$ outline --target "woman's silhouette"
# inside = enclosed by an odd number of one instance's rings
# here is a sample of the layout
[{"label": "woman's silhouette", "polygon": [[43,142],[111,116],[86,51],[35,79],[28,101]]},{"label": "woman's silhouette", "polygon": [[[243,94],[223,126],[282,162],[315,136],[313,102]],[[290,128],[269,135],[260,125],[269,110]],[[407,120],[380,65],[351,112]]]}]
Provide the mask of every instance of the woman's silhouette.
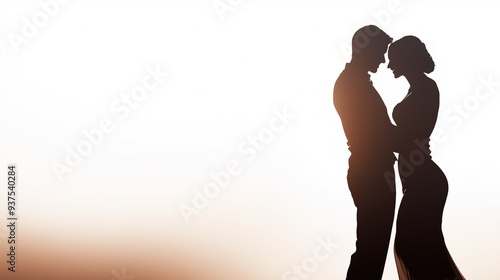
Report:
[{"label": "woman's silhouette", "polygon": [[448,183],[444,174],[431,158],[429,147],[429,138],[434,128],[438,113],[439,105],[439,91],[436,83],[425,74],[434,71],[434,63],[425,46],[416,36],[406,36],[395,42],[389,47],[388,56],[390,61],[388,67],[393,70],[395,78],[403,76],[408,80],[410,86],[407,96],[394,108],[393,117],[397,125],[396,132],[396,151],[399,152],[398,166],[404,193],[399,209],[395,241],[395,255],[400,279],[441,279],[464,279],[451,257],[446,247],[441,227],[443,211],[448,191]]}]

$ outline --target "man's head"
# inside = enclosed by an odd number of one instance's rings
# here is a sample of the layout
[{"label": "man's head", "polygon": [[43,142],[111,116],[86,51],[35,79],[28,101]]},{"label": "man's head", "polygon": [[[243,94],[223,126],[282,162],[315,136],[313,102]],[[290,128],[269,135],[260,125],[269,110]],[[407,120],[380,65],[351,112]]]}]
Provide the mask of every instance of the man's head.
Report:
[{"label": "man's head", "polygon": [[352,40],[352,61],[362,67],[366,70],[375,73],[377,70],[380,64],[385,62],[385,54],[389,45],[393,40],[392,38],[379,28],[373,25],[367,25],[356,31]]}]

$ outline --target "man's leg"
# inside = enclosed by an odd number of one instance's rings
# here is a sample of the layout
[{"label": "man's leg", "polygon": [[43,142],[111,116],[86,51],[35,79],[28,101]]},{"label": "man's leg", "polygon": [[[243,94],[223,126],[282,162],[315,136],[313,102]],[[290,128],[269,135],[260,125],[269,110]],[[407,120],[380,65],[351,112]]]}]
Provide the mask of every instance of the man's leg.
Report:
[{"label": "man's leg", "polygon": [[[351,257],[351,261],[347,275],[348,280],[358,279],[367,280],[381,280],[383,271],[385,265],[394,217],[395,205],[395,191],[394,182],[388,182],[384,177],[384,171],[370,174],[366,172],[357,172],[350,167],[348,178],[348,182],[354,202],[357,208],[357,231],[356,251]],[[393,168],[388,171],[394,172]]]}]

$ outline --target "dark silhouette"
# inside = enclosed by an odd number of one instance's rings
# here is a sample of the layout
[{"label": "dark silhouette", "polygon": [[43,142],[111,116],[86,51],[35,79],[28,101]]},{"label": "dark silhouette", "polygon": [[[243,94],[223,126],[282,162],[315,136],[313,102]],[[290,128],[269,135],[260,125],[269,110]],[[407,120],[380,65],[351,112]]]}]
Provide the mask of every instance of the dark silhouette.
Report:
[{"label": "dark silhouette", "polygon": [[446,247],[441,227],[443,211],[448,191],[448,183],[444,174],[431,157],[429,147],[429,138],[436,122],[439,106],[439,91],[436,83],[425,74],[434,71],[434,63],[425,46],[416,36],[406,36],[395,42],[390,46],[388,54],[390,61],[388,67],[393,70],[395,78],[403,76],[408,80],[410,86],[407,96],[394,108],[393,117],[396,123],[395,148],[399,152],[398,165],[404,193],[398,214],[395,242],[395,256],[400,279],[438,279],[442,280],[446,279],[455,280],[464,279],[451,257]]},{"label": "dark silhouette", "polygon": [[385,104],[372,84],[368,72],[376,72],[380,64],[385,62],[385,54],[392,38],[376,26],[370,25],[360,29],[354,34],[352,42],[353,53],[352,58],[338,78],[335,84],[333,97],[335,107],[341,119],[351,155],[349,159],[349,167],[347,177],[348,184],[354,203],[357,208],[356,251],[351,257],[351,261],[347,274],[347,279],[381,279],[387,255],[395,209],[395,188],[393,180],[386,180],[386,174],[394,174],[394,161],[395,163],[393,136],[395,128],[390,121]]}]

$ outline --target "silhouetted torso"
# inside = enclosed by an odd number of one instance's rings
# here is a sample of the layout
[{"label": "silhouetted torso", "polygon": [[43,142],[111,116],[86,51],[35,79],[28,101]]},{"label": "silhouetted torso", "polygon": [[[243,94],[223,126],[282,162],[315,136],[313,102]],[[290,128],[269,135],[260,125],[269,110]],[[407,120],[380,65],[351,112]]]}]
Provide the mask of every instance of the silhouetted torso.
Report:
[{"label": "silhouetted torso", "polygon": [[[341,119],[351,153],[347,178],[348,184],[354,203],[357,208],[356,251],[352,254],[349,268],[347,274],[347,279],[381,279],[388,251],[395,209],[394,164],[395,158],[392,144],[394,128],[389,119],[386,107],[378,93],[374,88],[367,72],[357,68],[352,64],[347,64],[345,69],[340,75],[334,87],[334,105]],[[387,173],[391,179],[387,180]]]},{"label": "silhouetted torso", "polygon": [[341,119],[345,134],[348,141],[349,149],[354,158],[362,157],[364,162],[370,162],[375,161],[379,164],[386,164],[393,165],[395,158],[393,153],[393,149],[392,139],[394,126],[390,122],[385,104],[371,82],[369,74],[348,63],[336,82],[334,92],[334,105]]},{"label": "silhouetted torso", "polygon": [[410,89],[407,95],[393,110],[393,118],[397,125],[396,130],[396,149],[402,156],[408,156],[415,151],[420,151],[427,156],[430,156],[429,144],[430,136],[434,128],[437,118],[439,107],[439,92],[437,86],[434,81],[430,79],[422,80],[422,84]]},{"label": "silhouetted torso", "polygon": [[464,279],[452,259],[447,249],[441,228],[443,211],[448,191],[448,183],[445,175],[431,158],[428,142],[437,118],[439,106],[439,91],[434,81],[430,79],[424,79],[416,86],[410,88],[407,96],[394,108],[393,117],[397,125],[396,132],[396,148],[399,152],[398,166],[404,193],[398,214],[395,244],[395,253],[400,279]]}]

